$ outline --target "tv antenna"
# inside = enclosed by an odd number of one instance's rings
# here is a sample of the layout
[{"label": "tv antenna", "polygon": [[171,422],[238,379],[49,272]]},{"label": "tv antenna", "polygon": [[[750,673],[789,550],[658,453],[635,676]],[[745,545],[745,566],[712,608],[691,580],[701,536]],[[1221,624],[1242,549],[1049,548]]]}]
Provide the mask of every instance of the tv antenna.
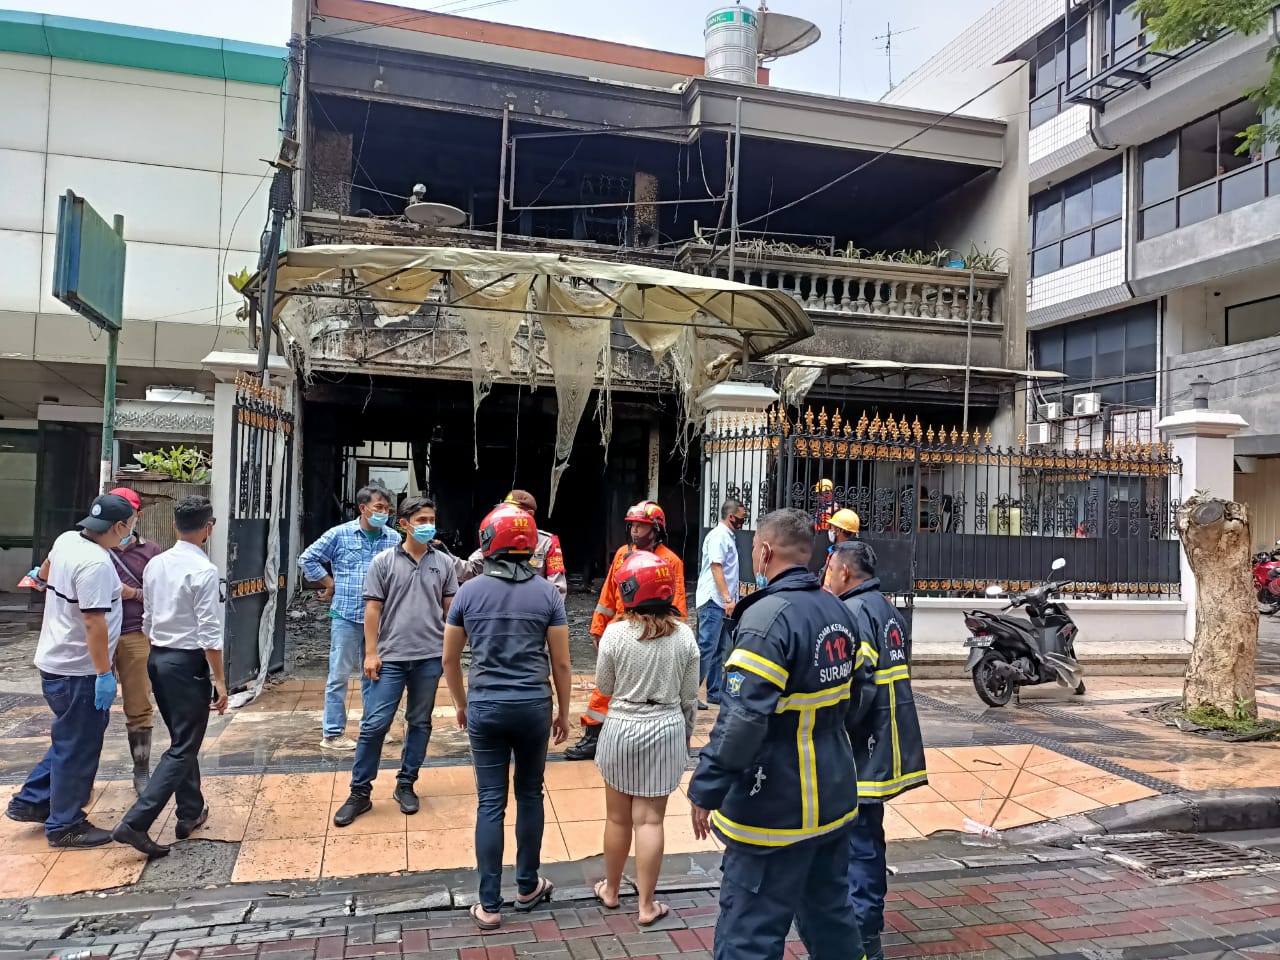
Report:
[{"label": "tv antenna", "polygon": [[873,37],[873,41],[883,41],[883,52],[887,59],[888,69],[889,89],[892,90],[894,86],[892,68],[892,54],[894,38],[915,31],[917,27],[911,27],[904,30],[892,30],[891,23],[887,23],[885,34]]},{"label": "tv antenna", "polygon": [[837,84],[837,95],[842,97],[843,79],[843,63],[844,31],[846,11],[846,0],[839,0],[838,41]]}]

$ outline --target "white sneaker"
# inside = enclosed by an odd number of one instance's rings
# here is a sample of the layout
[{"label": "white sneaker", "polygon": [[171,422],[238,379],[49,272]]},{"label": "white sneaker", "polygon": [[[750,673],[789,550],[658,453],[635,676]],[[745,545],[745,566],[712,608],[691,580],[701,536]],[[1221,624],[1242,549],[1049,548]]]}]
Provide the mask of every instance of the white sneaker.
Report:
[{"label": "white sneaker", "polygon": [[323,738],[319,746],[323,749],[352,752],[358,747],[355,741],[343,735]]}]

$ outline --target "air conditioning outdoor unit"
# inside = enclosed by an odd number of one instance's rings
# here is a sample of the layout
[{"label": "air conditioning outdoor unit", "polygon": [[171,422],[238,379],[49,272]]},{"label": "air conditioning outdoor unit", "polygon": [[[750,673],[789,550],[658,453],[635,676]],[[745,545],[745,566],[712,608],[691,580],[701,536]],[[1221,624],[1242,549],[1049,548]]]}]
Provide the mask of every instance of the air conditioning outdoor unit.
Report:
[{"label": "air conditioning outdoor unit", "polygon": [[1050,421],[1062,420],[1064,414],[1063,405],[1057,401],[1052,403],[1046,403],[1038,405],[1038,414],[1041,420]]},{"label": "air conditioning outdoor unit", "polygon": [[1027,425],[1027,446],[1041,446],[1050,444],[1052,441],[1052,433],[1051,424],[1047,422],[1036,422]]},{"label": "air conditioning outdoor unit", "polygon": [[1073,399],[1073,416],[1095,416],[1101,413],[1101,395],[1097,393],[1084,393],[1076,395]]}]

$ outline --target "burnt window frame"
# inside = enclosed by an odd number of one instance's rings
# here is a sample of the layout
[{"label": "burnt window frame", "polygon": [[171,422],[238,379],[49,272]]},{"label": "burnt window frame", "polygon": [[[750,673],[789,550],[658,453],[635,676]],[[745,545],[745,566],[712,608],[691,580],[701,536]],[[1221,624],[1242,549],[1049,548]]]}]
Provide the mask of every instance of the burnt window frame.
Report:
[{"label": "burnt window frame", "polygon": [[[1029,267],[1031,278],[1041,277],[1123,248],[1125,235],[1123,230],[1125,175],[1124,158],[1119,156],[1083,172],[1032,197],[1030,203],[1030,252]],[[1077,195],[1079,186],[1085,181],[1089,183],[1090,207],[1090,220],[1086,225],[1067,230],[1067,216],[1068,198]],[[1112,179],[1116,181],[1120,202],[1116,211],[1098,218],[1094,213],[1095,195],[1099,185]],[[1041,202],[1051,198],[1052,202],[1046,210],[1055,205],[1058,210],[1059,229],[1056,236],[1043,238],[1037,236],[1037,220]],[[1064,248],[1072,241],[1078,241],[1088,236],[1089,255],[1064,264]],[[1043,270],[1037,266],[1038,255],[1056,247],[1057,253],[1053,267]],[[1116,234],[1116,245],[1099,250],[1099,234],[1109,229]]]}]

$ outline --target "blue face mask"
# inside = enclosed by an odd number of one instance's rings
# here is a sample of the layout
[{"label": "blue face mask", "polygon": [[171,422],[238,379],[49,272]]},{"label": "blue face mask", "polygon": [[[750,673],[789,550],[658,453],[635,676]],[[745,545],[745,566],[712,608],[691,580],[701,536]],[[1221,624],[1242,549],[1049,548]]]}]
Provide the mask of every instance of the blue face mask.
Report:
[{"label": "blue face mask", "polygon": [[134,528],[131,527],[128,533],[120,542],[120,547],[125,547],[133,540],[134,534]]},{"label": "blue face mask", "polygon": [[412,531],[413,538],[419,543],[426,544],[435,539],[437,529],[434,524],[423,524],[414,527]]},{"label": "blue face mask", "polygon": [[377,529],[383,528],[387,525],[388,519],[388,514],[384,513],[371,513],[368,518],[369,525]]},{"label": "blue face mask", "polygon": [[763,589],[768,586],[769,581],[765,574],[757,573],[756,576],[756,584],[758,589]]}]

